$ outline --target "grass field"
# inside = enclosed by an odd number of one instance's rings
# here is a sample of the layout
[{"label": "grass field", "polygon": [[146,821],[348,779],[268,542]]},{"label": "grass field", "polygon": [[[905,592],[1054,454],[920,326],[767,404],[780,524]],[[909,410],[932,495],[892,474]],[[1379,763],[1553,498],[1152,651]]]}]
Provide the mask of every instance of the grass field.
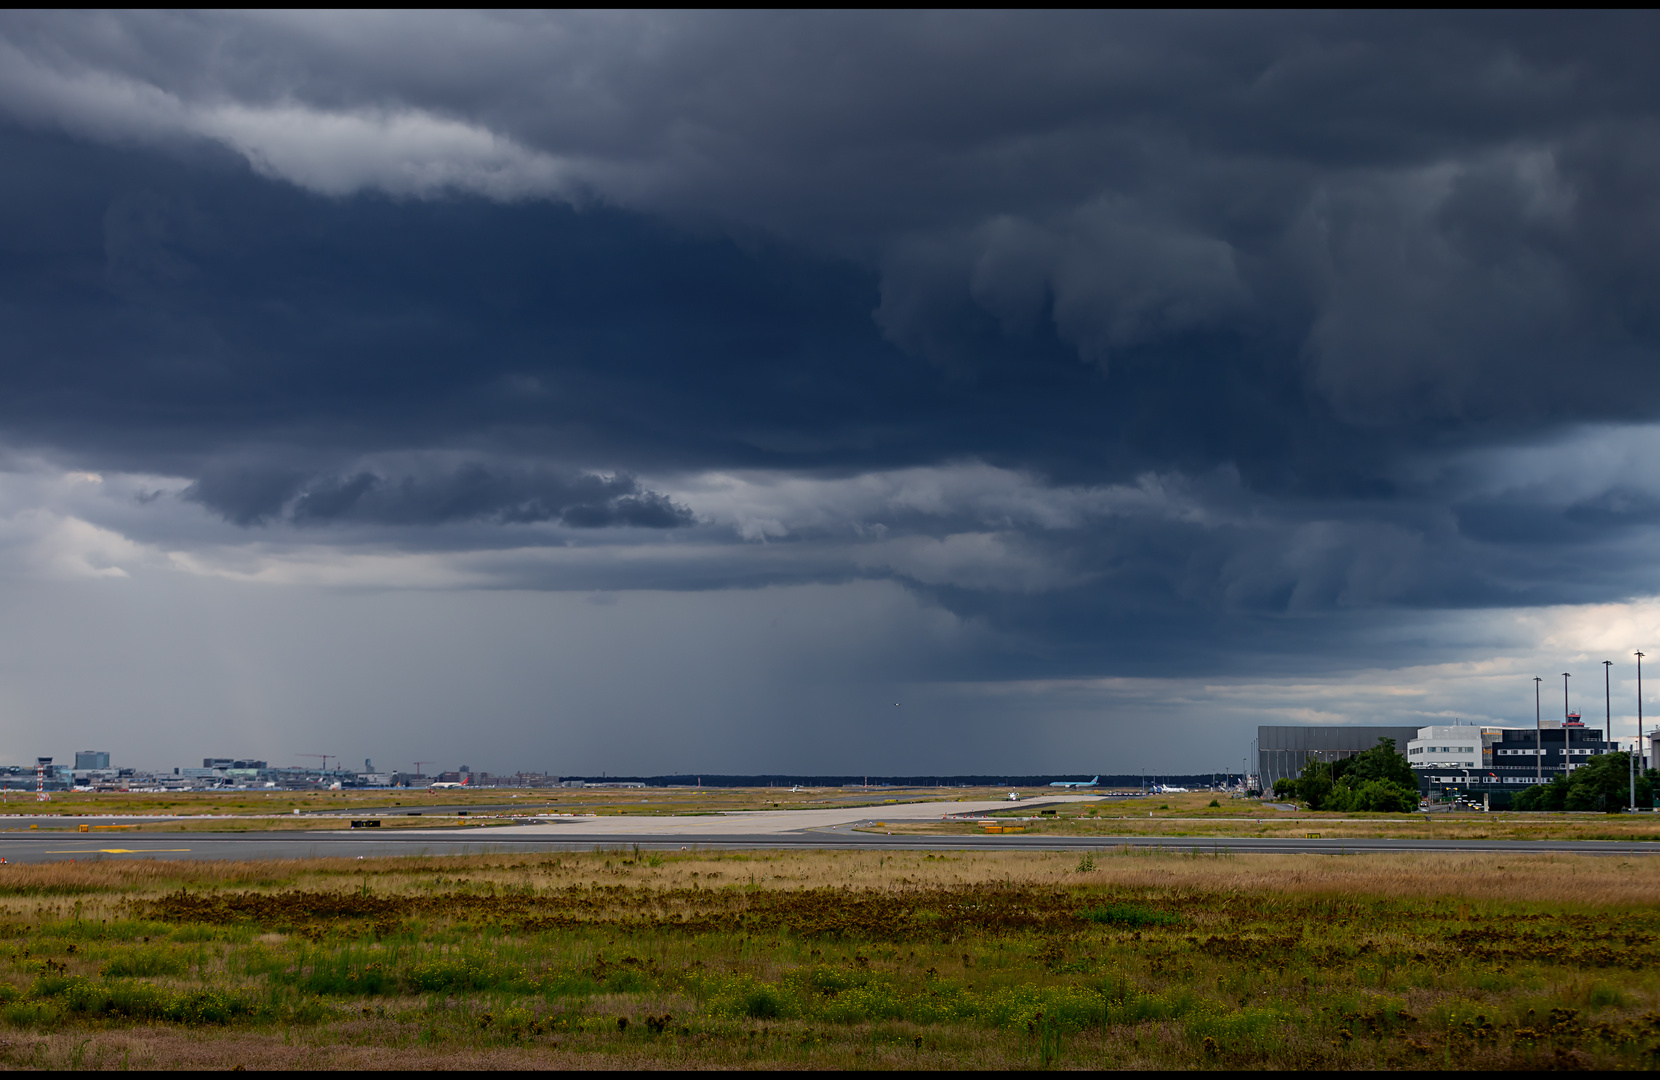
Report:
[{"label": "grass field", "polygon": [[1094,853],[599,853],[534,859],[491,857],[232,863],[109,862],[0,866],[0,1064],[47,1067],[502,1067],[527,1066],[1445,1068],[1650,1067],[1660,1062],[1659,862],[1576,856],[1192,856],[1108,850]]},{"label": "grass field", "polygon": [[[1406,814],[1288,811],[1253,800],[1236,799],[1203,791],[1130,799],[1112,799],[1033,810],[1012,803],[990,815],[999,819],[1015,818],[1031,834],[1069,836],[1303,837],[1313,833],[1325,838],[1411,838],[1639,840],[1660,840],[1660,814],[1536,813],[1462,811]],[[930,822],[895,825],[888,831],[932,835],[963,835],[984,832],[979,824]]]}]

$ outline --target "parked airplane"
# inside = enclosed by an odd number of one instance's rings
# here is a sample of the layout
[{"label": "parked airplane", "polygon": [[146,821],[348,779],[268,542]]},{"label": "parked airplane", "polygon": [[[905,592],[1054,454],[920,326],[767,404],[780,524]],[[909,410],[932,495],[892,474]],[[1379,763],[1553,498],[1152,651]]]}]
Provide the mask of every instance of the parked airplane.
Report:
[{"label": "parked airplane", "polygon": [[1079,788],[1092,787],[1097,785],[1099,781],[1099,775],[1097,775],[1089,781],[1085,782],[1053,782],[1048,786],[1062,788]]}]

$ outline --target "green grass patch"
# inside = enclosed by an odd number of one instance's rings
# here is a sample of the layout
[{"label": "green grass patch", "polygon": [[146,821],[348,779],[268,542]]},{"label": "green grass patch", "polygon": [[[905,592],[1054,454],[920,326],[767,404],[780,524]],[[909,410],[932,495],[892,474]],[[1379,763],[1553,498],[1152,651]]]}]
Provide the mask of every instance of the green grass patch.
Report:
[{"label": "green grass patch", "polygon": [[1116,903],[1087,908],[1079,913],[1081,918],[1092,923],[1129,927],[1169,926],[1180,922],[1179,916],[1141,905],[1126,903]]}]

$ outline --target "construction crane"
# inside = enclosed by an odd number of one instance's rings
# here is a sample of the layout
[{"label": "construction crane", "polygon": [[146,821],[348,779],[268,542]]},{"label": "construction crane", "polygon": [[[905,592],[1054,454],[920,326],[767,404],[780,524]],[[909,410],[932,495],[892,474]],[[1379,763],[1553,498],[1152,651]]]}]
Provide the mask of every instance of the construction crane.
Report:
[{"label": "construction crane", "polygon": [[295,756],[311,758],[321,758],[323,763],[321,771],[327,773],[327,760],[332,757],[338,759],[338,755],[326,754],[299,754]]},{"label": "construction crane", "polygon": [[421,765],[436,763],[432,761],[415,761],[414,763],[416,770],[415,776],[418,779],[422,778]]}]

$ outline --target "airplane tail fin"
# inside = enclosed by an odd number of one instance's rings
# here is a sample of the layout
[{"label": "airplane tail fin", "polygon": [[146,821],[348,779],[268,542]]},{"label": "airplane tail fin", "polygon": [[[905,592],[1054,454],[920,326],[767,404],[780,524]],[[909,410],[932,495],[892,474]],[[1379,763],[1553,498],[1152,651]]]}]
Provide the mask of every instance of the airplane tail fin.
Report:
[{"label": "airplane tail fin", "polygon": [[1094,776],[1090,783],[1092,786],[1099,783],[1099,775]]}]

